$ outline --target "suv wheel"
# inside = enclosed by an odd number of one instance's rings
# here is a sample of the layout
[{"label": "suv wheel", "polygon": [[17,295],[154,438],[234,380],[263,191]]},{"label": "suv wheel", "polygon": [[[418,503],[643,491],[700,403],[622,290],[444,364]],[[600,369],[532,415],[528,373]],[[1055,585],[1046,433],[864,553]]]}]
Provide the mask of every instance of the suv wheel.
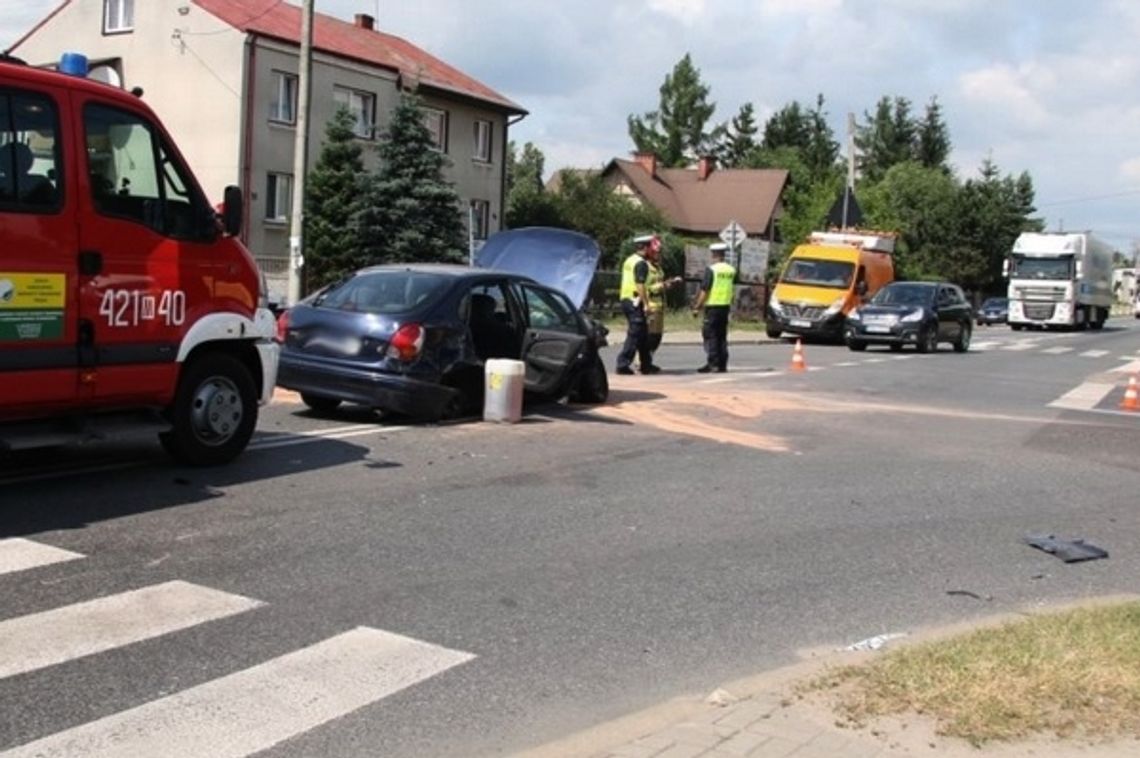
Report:
[{"label": "suv wheel", "polygon": [[968,351],[970,345],[972,330],[970,326],[966,324],[962,324],[959,338],[953,343],[954,350],[959,353],[964,353]]},{"label": "suv wheel", "polygon": [[917,345],[917,350],[921,353],[932,353],[937,351],[938,341],[937,326],[933,325],[927,325],[919,334]]}]

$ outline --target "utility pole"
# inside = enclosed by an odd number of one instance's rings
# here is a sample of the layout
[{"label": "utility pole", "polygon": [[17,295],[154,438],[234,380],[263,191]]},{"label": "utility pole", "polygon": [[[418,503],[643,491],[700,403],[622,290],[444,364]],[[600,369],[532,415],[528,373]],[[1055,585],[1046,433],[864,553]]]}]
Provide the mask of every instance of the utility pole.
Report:
[{"label": "utility pole", "polygon": [[304,262],[302,245],[303,241],[305,178],[307,168],[310,100],[310,85],[312,61],[312,30],[314,10],[314,0],[302,0],[302,22],[298,74],[298,97],[295,131],[293,185],[289,247],[289,263],[287,305],[291,306],[297,303],[301,295],[302,270]]},{"label": "utility pole", "polygon": [[849,112],[847,119],[847,152],[848,162],[847,179],[844,194],[844,200],[842,216],[843,230],[848,228],[848,213],[855,182],[855,139],[856,125],[854,113]]}]

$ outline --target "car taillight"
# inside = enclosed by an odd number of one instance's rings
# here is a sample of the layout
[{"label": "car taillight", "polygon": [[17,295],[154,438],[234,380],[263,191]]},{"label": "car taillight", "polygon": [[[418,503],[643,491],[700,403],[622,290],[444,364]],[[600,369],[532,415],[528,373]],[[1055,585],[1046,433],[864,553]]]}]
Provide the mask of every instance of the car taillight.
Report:
[{"label": "car taillight", "polygon": [[386,356],[406,362],[410,362],[419,356],[424,342],[425,332],[422,326],[415,323],[402,325],[395,333],[390,341],[386,352]]},{"label": "car taillight", "polygon": [[280,343],[284,344],[286,340],[286,336],[289,326],[289,310],[284,311],[278,316],[276,324],[276,341]]}]

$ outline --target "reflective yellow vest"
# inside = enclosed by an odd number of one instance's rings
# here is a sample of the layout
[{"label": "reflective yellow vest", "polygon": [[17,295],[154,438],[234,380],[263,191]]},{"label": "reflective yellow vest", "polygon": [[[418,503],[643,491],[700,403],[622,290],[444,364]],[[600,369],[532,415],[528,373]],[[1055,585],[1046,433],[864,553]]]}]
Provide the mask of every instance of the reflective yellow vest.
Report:
[{"label": "reflective yellow vest", "polygon": [[646,289],[649,297],[649,301],[647,305],[647,310],[651,312],[663,310],[665,303],[664,288],[663,284],[664,278],[663,269],[647,259],[648,271],[646,282]]},{"label": "reflective yellow vest", "polygon": [[636,296],[635,269],[638,263],[645,259],[641,255],[634,253],[627,257],[623,264],[619,298],[623,300],[628,299],[632,300]]},{"label": "reflective yellow vest", "polygon": [[733,266],[724,262],[717,262],[710,266],[713,273],[713,282],[705,302],[705,306],[730,306],[733,298],[733,288],[736,272]]}]

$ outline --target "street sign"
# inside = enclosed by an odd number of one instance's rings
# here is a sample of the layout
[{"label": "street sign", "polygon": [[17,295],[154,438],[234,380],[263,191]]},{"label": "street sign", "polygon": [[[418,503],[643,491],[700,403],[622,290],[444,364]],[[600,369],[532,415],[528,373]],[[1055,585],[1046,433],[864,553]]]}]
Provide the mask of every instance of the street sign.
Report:
[{"label": "street sign", "polygon": [[720,239],[732,249],[735,248],[747,239],[747,235],[743,227],[736,220],[731,220],[725,228],[719,234]]}]

